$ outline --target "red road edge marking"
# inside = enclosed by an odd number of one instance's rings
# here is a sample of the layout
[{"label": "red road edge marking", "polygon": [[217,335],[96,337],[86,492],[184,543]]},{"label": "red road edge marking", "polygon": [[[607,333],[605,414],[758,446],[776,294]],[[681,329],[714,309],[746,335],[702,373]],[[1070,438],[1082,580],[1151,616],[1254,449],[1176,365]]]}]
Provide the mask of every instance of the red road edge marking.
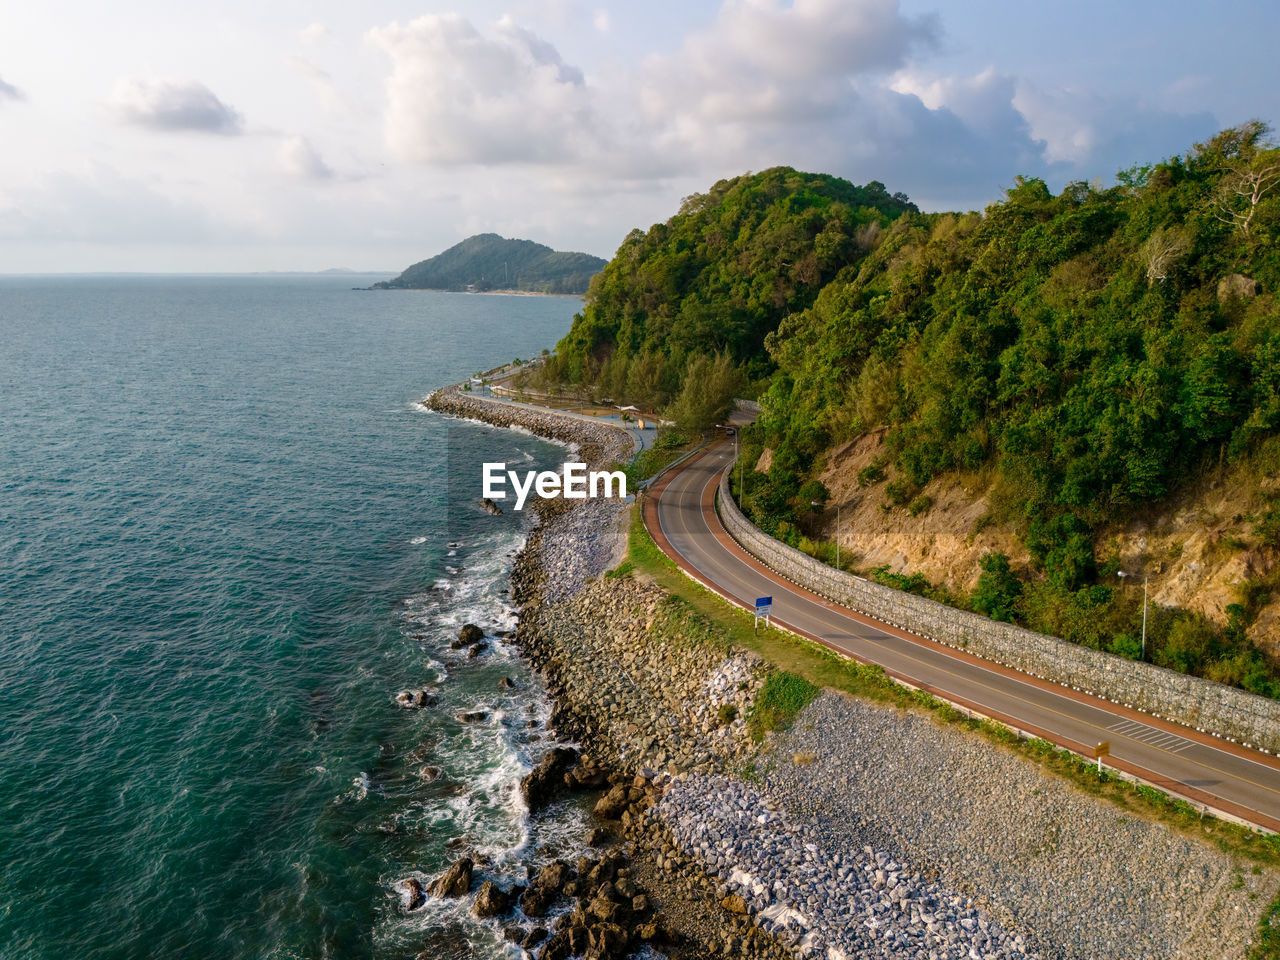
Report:
[{"label": "red road edge marking", "polygon": [[[1065,697],[1115,715],[1122,716],[1280,770],[1278,759],[1120,705],[1044,680],[909,633],[835,603],[785,579],[743,549],[724,528],[714,507],[717,484],[708,483],[701,494],[703,513],[716,519],[708,525],[720,544],[759,573],[788,590],[861,623],[916,644]],[[1042,729],[870,661],[776,618],[772,622],[841,656],[868,665],[879,666],[889,677],[939,696],[1085,756],[1094,748]],[[1123,760],[1110,758],[1107,765],[1134,775],[1159,788],[1217,808],[1252,823],[1280,833],[1280,820]],[[747,605],[722,591],[675,550],[664,534],[658,519],[658,500],[672,478],[710,453],[710,448],[664,476],[650,490],[644,502],[643,517],[645,527],[658,546],[686,574],[732,604],[748,610]]]}]

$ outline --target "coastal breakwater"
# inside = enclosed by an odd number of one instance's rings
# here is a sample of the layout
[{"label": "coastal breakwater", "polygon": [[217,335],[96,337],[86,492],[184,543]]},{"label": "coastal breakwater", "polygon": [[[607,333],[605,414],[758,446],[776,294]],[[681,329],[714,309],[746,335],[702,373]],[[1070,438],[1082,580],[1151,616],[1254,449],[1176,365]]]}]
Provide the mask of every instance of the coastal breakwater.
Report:
[{"label": "coastal breakwater", "polygon": [[591,467],[602,468],[631,457],[633,443],[630,435],[622,429],[583,418],[484,398],[462,390],[456,384],[438,389],[423,400],[423,406],[437,412],[498,427],[523,429],[537,436],[556,442],[575,445],[585,462]]},{"label": "coastal breakwater", "polygon": [[[1278,878],[1087,796],[1020,757],[921,715],[825,693],[798,715],[790,730],[753,742],[746,721],[772,666],[728,643],[715,626],[644,578],[612,570],[622,555],[622,511],[616,503],[589,501],[572,507],[547,501],[512,576],[520,616],[515,643],[541,673],[554,703],[550,728],[583,751],[560,771],[549,748],[547,785],[593,782],[607,789],[595,804],[594,842],[606,845],[613,881],[602,882],[604,858],[532,877],[526,887],[550,891],[528,915],[521,889],[496,922],[531,930],[511,938],[540,960],[624,955],[650,946],[672,956],[884,958],[1171,958],[1244,960],[1262,907],[1276,892]],[[518,427],[615,459],[629,438],[612,428],[454,393],[432,395],[433,408],[499,425],[510,416]],[[649,914],[635,914],[631,889],[642,889]]]},{"label": "coastal breakwater", "polygon": [[1271,753],[1280,753],[1280,703],[1234,688],[1146,663],[1133,661],[987,618],[836,570],[764,533],[746,518],[730,494],[727,471],[720,480],[718,504],[724,527],[747,552],[790,581],[870,617],[920,636],[1040,678],[1235,742]]}]

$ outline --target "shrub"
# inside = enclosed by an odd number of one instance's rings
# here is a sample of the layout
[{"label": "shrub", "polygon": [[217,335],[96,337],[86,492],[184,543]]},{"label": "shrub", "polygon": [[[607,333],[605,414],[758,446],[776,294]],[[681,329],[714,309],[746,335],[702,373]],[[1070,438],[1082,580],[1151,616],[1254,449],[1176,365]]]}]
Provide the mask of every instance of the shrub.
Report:
[{"label": "shrub", "polygon": [[880,583],[893,588],[918,595],[923,595],[931,589],[931,584],[922,574],[916,573],[908,575],[891,572],[886,564],[872,571],[872,578]]},{"label": "shrub", "polygon": [[884,470],[882,465],[873,462],[872,464],[859,470],[857,474],[857,478],[858,482],[861,487],[869,487],[883,480],[885,475]]},{"label": "shrub", "polygon": [[1280,503],[1273,503],[1268,510],[1255,524],[1254,533],[1263,545],[1274,547],[1280,547]]},{"label": "shrub", "polygon": [[1067,512],[1046,519],[1036,518],[1031,522],[1026,541],[1033,557],[1042,564],[1051,583],[1064,590],[1075,591],[1085,584],[1094,573],[1095,565],[1092,541],[1088,525],[1077,515]]},{"label": "shrub", "polygon": [[1023,585],[1012,571],[1009,557],[1002,552],[989,552],[980,559],[981,572],[978,583],[970,598],[970,604],[974,610],[996,620],[1012,622],[1017,602],[1021,596]]},{"label": "shrub", "polygon": [[1141,640],[1127,633],[1122,633],[1115,637],[1108,647],[1110,653],[1133,660],[1139,659],[1142,654]]},{"label": "shrub", "polygon": [[[811,480],[800,486],[797,496],[801,510],[812,509],[820,509],[830,499],[830,493],[824,484],[816,480]],[[819,504],[816,508],[811,505],[815,503]]]},{"label": "shrub", "polygon": [[911,500],[908,506],[908,510],[911,516],[915,517],[927,511],[934,505],[933,497],[923,494]]},{"label": "shrub", "polygon": [[1170,627],[1161,648],[1155,656],[1156,661],[1162,665],[1184,673],[1194,672],[1196,668],[1211,658],[1216,644],[1216,633],[1211,624],[1199,618],[1185,616],[1177,618]]},{"label": "shrub", "polygon": [[726,703],[720,706],[717,712],[717,716],[721,725],[729,725],[736,719],[738,714],[737,708],[734,704]]},{"label": "shrub", "polygon": [[888,484],[885,489],[885,493],[894,505],[901,506],[907,503],[912,497],[916,488],[906,477],[899,477]]}]

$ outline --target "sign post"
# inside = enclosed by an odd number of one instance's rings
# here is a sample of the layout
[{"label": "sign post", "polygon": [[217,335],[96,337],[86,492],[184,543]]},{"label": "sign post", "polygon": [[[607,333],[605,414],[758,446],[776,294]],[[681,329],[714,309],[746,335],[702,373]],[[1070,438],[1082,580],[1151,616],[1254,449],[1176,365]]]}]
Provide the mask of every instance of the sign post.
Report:
[{"label": "sign post", "polygon": [[1111,746],[1109,741],[1105,741],[1097,744],[1095,748],[1099,776],[1101,776],[1103,769],[1103,756],[1110,756],[1110,748]]},{"label": "sign post", "polygon": [[757,598],[755,604],[755,618],[753,622],[753,632],[758,624],[759,618],[763,616],[767,627],[769,626],[769,616],[771,611],[772,601],[772,596]]}]

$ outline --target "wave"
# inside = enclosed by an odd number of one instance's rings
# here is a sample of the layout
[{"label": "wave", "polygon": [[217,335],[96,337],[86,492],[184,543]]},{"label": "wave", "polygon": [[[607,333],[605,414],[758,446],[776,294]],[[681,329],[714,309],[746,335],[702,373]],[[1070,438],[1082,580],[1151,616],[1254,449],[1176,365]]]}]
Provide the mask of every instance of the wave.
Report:
[{"label": "wave", "polygon": [[[479,876],[507,886],[523,877],[524,864],[585,853],[586,812],[567,801],[531,818],[518,784],[554,739],[547,729],[552,707],[540,678],[524,662],[517,647],[495,634],[515,629],[519,613],[510,596],[509,579],[515,556],[526,540],[523,533],[501,530],[465,544],[452,543],[455,558],[429,588],[404,600],[402,634],[422,651],[423,676],[409,679],[411,688],[428,681],[436,701],[413,718],[431,749],[415,752],[414,771],[431,770],[431,778],[420,777],[421,791],[408,797],[396,820],[404,830],[420,832],[429,851],[417,870],[391,867],[382,879],[392,908],[380,936],[394,943],[421,944],[424,937],[447,936],[468,943],[469,956],[498,958],[510,955],[494,921],[481,921],[468,913],[469,901],[429,901],[408,915],[402,908],[399,883],[409,875],[426,884],[458,856],[472,856]],[[478,624],[485,631],[484,650],[473,652],[451,646],[464,624]],[[484,714],[481,721],[459,719],[464,714]]]}]

